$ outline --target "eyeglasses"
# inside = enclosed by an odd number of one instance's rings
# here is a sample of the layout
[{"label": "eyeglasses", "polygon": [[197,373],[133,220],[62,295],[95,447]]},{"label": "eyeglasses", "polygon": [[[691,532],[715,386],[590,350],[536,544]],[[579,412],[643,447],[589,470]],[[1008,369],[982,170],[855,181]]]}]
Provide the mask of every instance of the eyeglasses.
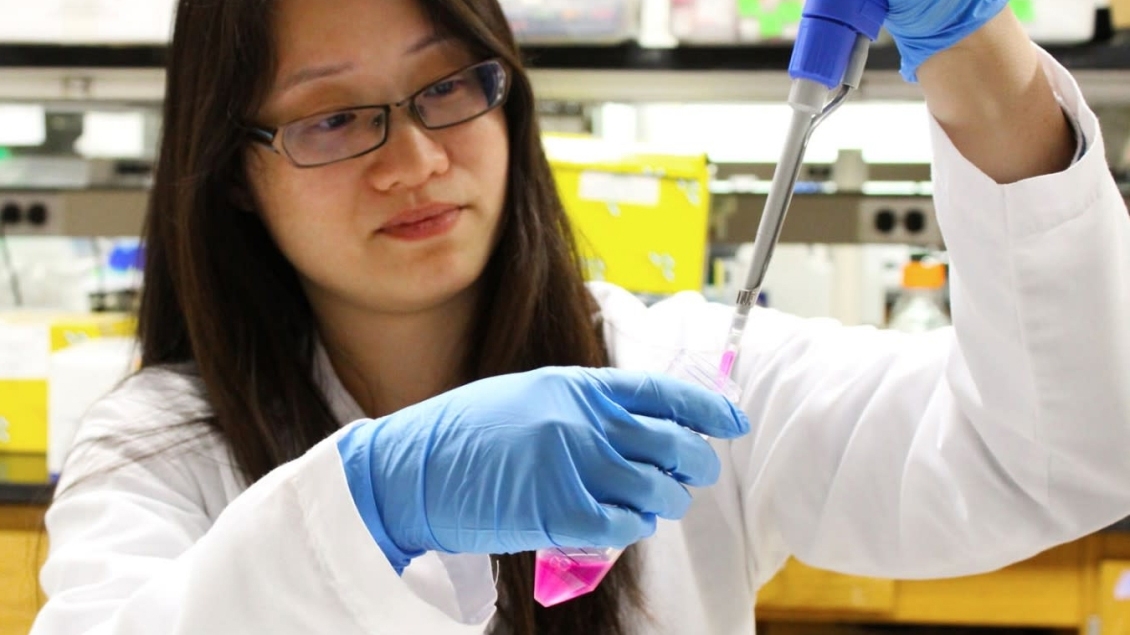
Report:
[{"label": "eyeglasses", "polygon": [[274,129],[250,127],[249,131],[255,140],[284,155],[298,168],[317,167],[357,157],[376,150],[387,141],[392,108],[407,108],[425,129],[435,130],[451,127],[479,117],[503,104],[509,91],[508,72],[501,61],[492,59],[471,66],[426,86],[404,100],[391,104],[363,106],[310,116],[286,123]]}]

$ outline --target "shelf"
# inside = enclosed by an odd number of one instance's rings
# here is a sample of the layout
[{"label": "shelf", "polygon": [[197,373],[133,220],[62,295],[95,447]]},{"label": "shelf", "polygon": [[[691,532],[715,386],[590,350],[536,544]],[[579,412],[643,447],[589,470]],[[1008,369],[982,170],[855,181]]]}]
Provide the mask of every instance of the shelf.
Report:
[{"label": "shelf", "polygon": [[[724,102],[779,101],[789,92],[789,79],[786,72],[792,48],[787,46],[763,46],[644,48],[633,43],[611,46],[530,46],[524,48],[536,94],[543,100],[596,103],[609,102]],[[133,103],[157,103],[164,97],[165,46],[69,46],[0,44],[0,100],[37,101],[113,101]],[[1130,105],[1130,37],[1102,43],[1047,48],[1075,75],[1092,106]],[[854,100],[921,100],[919,88],[902,80],[897,71],[898,53],[891,45],[874,47],[863,85]]]},{"label": "shelf", "polygon": [[[611,46],[525,47],[524,51],[532,68],[570,70],[720,71],[783,71],[787,69],[792,51],[792,46],[685,46],[666,49],[644,48],[634,44]],[[1115,40],[1070,46],[1044,46],[1050,53],[1071,70],[1130,70],[1130,41]],[[871,51],[868,63],[869,70],[897,71],[899,66],[899,56],[893,45],[876,45]]]},{"label": "shelf", "polygon": [[8,505],[45,505],[51,501],[55,485],[49,483],[39,484],[23,484],[0,482],[0,507]]},{"label": "shelf", "polygon": [[166,47],[161,45],[118,46],[114,45],[42,45],[0,44],[0,67],[69,68],[164,68],[166,60]]},{"label": "shelf", "polygon": [[[686,46],[671,48],[644,48],[633,42],[619,45],[534,46],[522,47],[530,68],[567,70],[704,71],[782,71],[787,69],[793,47],[784,45]],[[167,58],[167,47],[160,45],[117,46],[113,45],[36,45],[0,44],[0,67],[73,68],[163,68]],[[1130,70],[1130,37],[1108,41],[1069,46],[1046,46],[1047,50],[1070,70]],[[892,45],[880,45],[872,49],[868,67],[874,70],[898,70],[898,53]]]},{"label": "shelf", "polygon": [[[926,196],[877,196],[857,194],[810,194],[795,196],[781,236],[782,243],[877,244],[906,244],[934,247],[942,247],[942,240],[933,221],[933,200]],[[43,228],[9,228],[8,235],[48,235],[78,237],[105,236],[135,236],[140,233],[148,202],[148,190],[139,188],[98,189],[31,192],[53,209],[52,221]],[[716,194],[712,205],[711,230],[713,242],[733,244],[753,241],[756,234],[766,197],[760,194]],[[887,209],[901,213],[916,210],[927,216],[927,226],[916,234],[884,233],[876,231],[871,221],[877,212]],[[0,199],[22,195],[19,190],[0,190]]]}]

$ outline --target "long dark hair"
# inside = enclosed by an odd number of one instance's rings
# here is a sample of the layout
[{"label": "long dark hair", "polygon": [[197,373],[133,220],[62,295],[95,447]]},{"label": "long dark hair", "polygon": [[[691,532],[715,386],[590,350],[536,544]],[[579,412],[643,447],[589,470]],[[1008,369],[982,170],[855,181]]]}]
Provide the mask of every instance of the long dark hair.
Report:
[{"label": "long dark hair", "polygon": [[[273,0],[180,0],[168,66],[163,132],[144,236],[148,252],[139,321],[143,368],[194,360],[214,413],[208,424],[226,438],[233,460],[249,483],[306,451],[339,427],[312,376],[316,324],[293,267],[278,250],[256,214],[247,213],[243,161],[247,139],[239,124],[258,109],[274,69]],[[607,366],[607,355],[593,319],[595,308],[583,283],[573,238],[541,145],[532,90],[509,26],[496,0],[423,0],[423,7],[440,30],[458,38],[484,57],[499,57],[511,68],[513,85],[505,110],[510,136],[510,165],[500,241],[483,275],[483,296],[470,351],[472,377],[479,378],[551,365]],[[500,606],[496,625],[514,633],[623,633],[628,609],[643,608],[632,549],[594,594],[548,610],[534,604],[532,554],[500,557]]]}]

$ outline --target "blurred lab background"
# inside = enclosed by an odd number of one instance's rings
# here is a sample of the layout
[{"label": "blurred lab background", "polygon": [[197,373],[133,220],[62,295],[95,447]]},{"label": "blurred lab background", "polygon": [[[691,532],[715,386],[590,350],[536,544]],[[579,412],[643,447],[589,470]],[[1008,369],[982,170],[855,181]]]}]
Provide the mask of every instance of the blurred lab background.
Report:
[{"label": "blurred lab background", "polygon": [[[174,4],[173,0],[0,0],[0,233],[0,502],[39,510],[85,408],[134,366],[131,317],[143,279],[144,246],[138,241],[159,133],[165,51]],[[758,221],[789,117],[787,63],[804,2],[800,0],[502,0],[532,68],[546,144],[561,195],[580,235],[589,279],[614,281],[651,302],[681,291],[698,291],[719,302],[732,302],[743,279]],[[862,89],[815,133],[760,304],[805,316],[834,318],[847,324],[924,331],[948,324],[947,253],[933,213],[927,112],[918,90],[897,76],[898,56],[885,36],[873,51]],[[927,592],[889,582],[817,577],[817,571],[791,570],[762,596],[767,633],[837,632],[833,622],[883,622],[887,627],[856,626],[842,632],[916,632],[911,625],[1030,628],[1038,632],[1130,633],[1130,580],[1117,565],[1103,568],[1074,550],[1040,563],[1039,574],[1008,576],[999,588],[984,580],[962,594],[944,585]],[[1130,0],[1013,0],[1011,4],[1033,37],[1073,71],[1102,122],[1111,167],[1130,199]],[[37,591],[5,579],[0,568],[0,635],[20,632],[28,611],[4,611],[4,603]],[[824,616],[818,625],[791,625]]]}]

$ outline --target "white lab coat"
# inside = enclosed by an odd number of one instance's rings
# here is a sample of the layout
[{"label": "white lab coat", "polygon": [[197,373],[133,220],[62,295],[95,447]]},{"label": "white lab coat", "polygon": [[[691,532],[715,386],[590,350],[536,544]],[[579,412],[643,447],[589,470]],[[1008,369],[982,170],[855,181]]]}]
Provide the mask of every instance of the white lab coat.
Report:
[{"label": "white lab coat", "polygon": [[[685,520],[661,523],[655,536],[642,542],[644,591],[653,620],[635,627],[641,633],[749,635],[755,594],[792,554],[818,567],[858,574],[910,578],[970,574],[997,568],[1101,528],[1130,512],[1130,218],[1105,164],[1098,123],[1067,73],[1046,56],[1043,62],[1068,112],[1076,118],[1091,148],[1079,162],[1063,173],[999,187],[966,161],[934,123],[936,193],[939,219],[951,254],[954,328],[918,337],[757,310],[751,320],[736,373],[754,432],[742,440],[713,443],[724,465],[718,485],[699,491]],[[333,438],[246,489],[219,439],[168,426],[188,411],[207,412],[199,383],[188,373],[170,369],[145,371],[91,410],[80,435],[93,448],[71,457],[61,487],[72,489],[46,515],[52,548],[40,580],[50,599],[34,627],[34,635],[389,633],[482,634],[496,598],[486,556],[423,556],[398,578],[355,512]],[[678,348],[719,351],[729,318],[728,309],[687,293],[648,308],[617,287],[591,285],[602,308],[611,358],[617,367],[663,369]],[[343,425],[363,416],[321,356],[317,374]],[[141,462],[100,474],[130,452],[180,438],[179,458]]]}]

